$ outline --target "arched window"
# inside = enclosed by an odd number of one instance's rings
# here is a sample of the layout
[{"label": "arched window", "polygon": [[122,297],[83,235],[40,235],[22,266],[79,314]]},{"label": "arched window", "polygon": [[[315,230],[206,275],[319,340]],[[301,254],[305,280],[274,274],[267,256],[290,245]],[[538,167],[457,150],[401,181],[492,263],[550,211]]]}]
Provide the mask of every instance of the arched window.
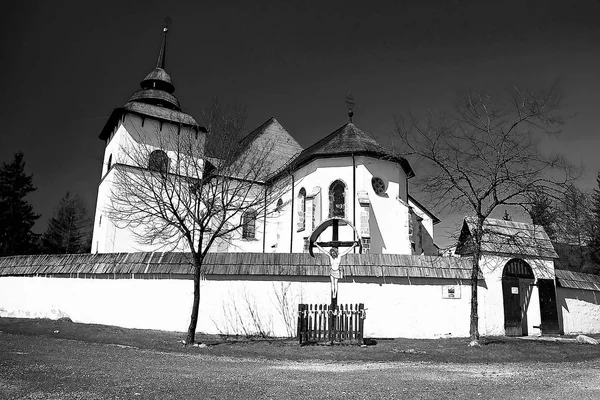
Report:
[{"label": "arched window", "polygon": [[247,210],[242,217],[242,238],[247,239],[255,239],[255,234],[256,222],[257,212],[253,210]]},{"label": "arched window", "polygon": [[110,169],[112,165],[112,154],[110,154],[109,157],[107,165],[107,172],[111,170]]},{"label": "arched window", "polygon": [[280,199],[277,201],[276,210],[278,212],[282,212],[283,210],[283,201],[284,200]]},{"label": "arched window", "polygon": [[335,180],[331,185],[329,189],[329,199],[330,203],[329,212],[329,217],[338,217],[345,218],[345,193],[346,185],[340,180]]},{"label": "arched window", "polygon": [[165,173],[168,172],[170,160],[168,156],[164,151],[160,150],[155,150],[149,155],[148,169],[152,171]]},{"label": "arched window", "polygon": [[303,188],[301,188],[298,194],[298,227],[297,231],[302,231],[305,229],[306,201],[306,190]]}]

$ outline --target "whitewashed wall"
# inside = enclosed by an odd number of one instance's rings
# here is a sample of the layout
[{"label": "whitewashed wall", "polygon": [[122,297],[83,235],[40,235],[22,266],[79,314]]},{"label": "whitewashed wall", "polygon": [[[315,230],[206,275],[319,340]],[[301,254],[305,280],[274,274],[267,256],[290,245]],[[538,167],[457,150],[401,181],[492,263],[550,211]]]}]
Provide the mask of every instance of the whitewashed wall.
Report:
[{"label": "whitewashed wall", "polygon": [[600,333],[600,292],[587,290],[557,287],[557,300],[559,312],[559,321],[562,321],[562,329],[565,334],[592,333]]},{"label": "whitewashed wall", "polygon": [[[187,329],[192,300],[192,281],[182,279],[99,279],[36,277],[1,277],[0,282],[0,317],[49,318],[69,317],[76,322],[105,324],[127,327],[183,331]],[[340,303],[364,303],[366,308],[365,335],[371,337],[404,337],[431,338],[453,336],[468,336],[470,292],[466,283],[435,279],[409,279],[370,278],[355,282],[347,278],[339,284]],[[298,303],[329,303],[329,280],[322,278],[287,280],[272,280],[262,276],[249,280],[228,276],[216,276],[202,282],[200,312],[198,330],[209,333],[255,333],[260,330],[275,336],[295,335],[296,313]],[[459,298],[442,298],[443,284],[458,284]],[[287,294],[288,304],[283,306],[281,300],[283,292]],[[284,310],[289,317],[286,325],[283,315]],[[248,310],[256,310],[254,318]]]},{"label": "whitewashed wall", "polygon": [[[107,215],[107,210],[110,204],[110,200],[115,190],[115,169],[109,169],[109,158],[112,165],[121,164],[140,166],[140,160],[135,160],[131,155],[139,156],[157,149],[165,149],[170,159],[170,167],[172,171],[197,177],[198,171],[175,171],[178,167],[175,161],[177,157],[176,152],[168,148],[173,146],[174,140],[168,139],[177,135],[188,135],[198,142],[198,148],[203,148],[205,137],[204,133],[195,131],[187,126],[180,127],[175,124],[167,122],[160,122],[151,118],[145,118],[132,114],[126,114],[108,140],[105,150],[101,178],[99,186],[95,213],[92,246],[92,252],[104,253],[111,252],[162,251],[174,249],[167,249],[156,246],[142,245],[138,243],[132,231],[122,223],[110,221]],[[144,147],[141,151],[133,150],[137,147]],[[141,160],[144,168],[147,160]],[[203,161],[198,161],[201,168]],[[177,250],[186,250],[182,248]]]}]

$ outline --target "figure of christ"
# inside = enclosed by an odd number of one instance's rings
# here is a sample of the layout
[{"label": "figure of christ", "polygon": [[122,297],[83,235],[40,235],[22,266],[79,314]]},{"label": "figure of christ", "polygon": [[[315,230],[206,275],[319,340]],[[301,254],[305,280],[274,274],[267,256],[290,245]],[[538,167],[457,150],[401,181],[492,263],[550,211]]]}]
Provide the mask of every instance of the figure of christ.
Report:
[{"label": "figure of christ", "polygon": [[328,252],[315,242],[315,245],[320,251],[328,256],[330,260],[330,274],[331,288],[332,298],[337,298],[338,286],[338,280],[344,277],[340,266],[341,257],[345,255],[351,251],[357,244],[356,243],[349,247],[340,254],[337,247],[332,247],[329,252]]}]

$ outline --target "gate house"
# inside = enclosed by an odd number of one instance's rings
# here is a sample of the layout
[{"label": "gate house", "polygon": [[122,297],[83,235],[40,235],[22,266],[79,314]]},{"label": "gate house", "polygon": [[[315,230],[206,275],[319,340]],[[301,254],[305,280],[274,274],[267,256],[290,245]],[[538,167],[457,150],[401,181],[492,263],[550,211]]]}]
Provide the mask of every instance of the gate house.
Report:
[{"label": "gate house", "polygon": [[[531,224],[492,219],[487,219],[483,224],[482,252],[480,267],[486,282],[487,289],[482,312],[486,314],[487,329],[480,330],[493,334],[515,336],[525,336],[534,334],[558,334],[560,330],[558,315],[554,263],[558,256],[548,236],[542,227]],[[463,224],[456,253],[463,256],[472,256],[471,238],[476,228],[475,218],[466,218]]]}]

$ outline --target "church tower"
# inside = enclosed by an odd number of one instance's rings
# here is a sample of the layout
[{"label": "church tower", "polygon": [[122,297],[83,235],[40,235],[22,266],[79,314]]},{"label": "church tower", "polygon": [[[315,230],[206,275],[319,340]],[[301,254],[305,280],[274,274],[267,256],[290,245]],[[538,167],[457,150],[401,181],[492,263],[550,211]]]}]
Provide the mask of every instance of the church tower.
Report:
[{"label": "church tower", "polygon": [[[136,91],[122,107],[115,108],[108,119],[99,136],[105,143],[105,150],[96,206],[92,244],[92,253],[104,253],[160,250],[136,243],[134,228],[110,218],[109,211],[112,197],[117,195],[115,176],[117,172],[135,173],[136,168],[152,168],[153,162],[169,166],[169,160],[176,158],[176,153],[164,147],[170,135],[187,135],[197,141],[199,146],[204,146],[206,130],[200,127],[192,116],[183,112],[179,102],[174,94],[175,89],[170,76],[165,69],[168,27],[165,26],[156,67],[149,72],[140,84],[140,90]],[[147,160],[140,160],[138,154],[150,154]],[[142,152],[135,149],[144,149]]]}]

